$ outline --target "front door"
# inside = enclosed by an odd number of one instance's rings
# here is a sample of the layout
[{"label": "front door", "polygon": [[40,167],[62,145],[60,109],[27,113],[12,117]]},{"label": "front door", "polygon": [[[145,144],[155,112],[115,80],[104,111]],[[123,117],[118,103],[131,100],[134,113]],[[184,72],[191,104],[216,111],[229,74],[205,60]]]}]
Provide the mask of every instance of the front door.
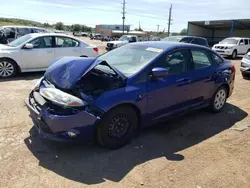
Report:
[{"label": "front door", "polygon": [[55,39],[55,58],[66,56],[74,56],[78,57],[85,54],[81,54],[81,52],[80,43],[78,41],[68,37],[60,36],[56,36]]},{"label": "front door", "polygon": [[33,48],[32,49],[28,49],[22,48],[20,53],[21,59],[22,64],[24,65],[23,69],[46,69],[49,65],[52,60],[53,62],[54,56],[54,48],[52,48],[52,37],[50,36],[46,36],[44,37],[40,37],[36,38],[29,42],[27,42],[33,44]]},{"label": "front door", "polygon": [[190,52],[185,49],[181,50],[177,50],[168,54],[162,56],[159,61],[154,64],[152,68],[156,67],[169,68],[169,74],[166,78],[153,79],[149,79],[147,89],[148,95],[148,114],[150,115],[150,119],[157,120],[170,114],[175,113],[184,109],[189,106],[189,101],[191,100],[190,79],[188,76],[187,65],[190,60]]},{"label": "front door", "polygon": [[238,54],[246,54],[246,53],[248,49],[247,50],[247,45],[245,45],[245,43],[244,39],[241,39],[239,42],[238,50]]}]

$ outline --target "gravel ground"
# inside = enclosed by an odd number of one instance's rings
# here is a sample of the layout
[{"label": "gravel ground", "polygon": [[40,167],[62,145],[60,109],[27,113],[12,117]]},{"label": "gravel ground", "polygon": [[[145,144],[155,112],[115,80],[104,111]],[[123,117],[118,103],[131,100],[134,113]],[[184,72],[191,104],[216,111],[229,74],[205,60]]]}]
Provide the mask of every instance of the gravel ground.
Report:
[{"label": "gravel ground", "polygon": [[[44,73],[35,73],[21,74],[16,79],[0,80],[0,104],[1,108],[0,125],[0,187],[6,188],[25,187],[71,187],[100,187],[115,188],[151,187],[158,188],[163,187],[190,188],[233,187],[250,188],[250,169],[249,165],[250,157],[250,128],[240,132],[231,128],[245,129],[250,123],[250,119],[248,115],[250,111],[250,80],[245,80],[241,77],[239,69],[240,60],[234,60],[237,70],[235,89],[224,110],[218,114],[214,114],[201,110],[167,122],[162,126],[155,126],[143,131],[132,143],[118,150],[107,150],[94,145],[79,145],[61,144],[40,139],[35,131],[24,102],[37,80]],[[103,48],[105,44],[98,41],[92,41]]]}]

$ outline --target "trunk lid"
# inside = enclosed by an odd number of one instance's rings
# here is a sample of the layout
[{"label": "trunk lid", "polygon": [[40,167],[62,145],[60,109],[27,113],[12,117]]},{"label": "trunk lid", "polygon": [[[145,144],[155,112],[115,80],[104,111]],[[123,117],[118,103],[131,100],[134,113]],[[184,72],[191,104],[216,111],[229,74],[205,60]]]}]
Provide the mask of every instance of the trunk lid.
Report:
[{"label": "trunk lid", "polygon": [[107,62],[100,59],[92,58],[70,57],[63,57],[57,59],[51,63],[51,64],[45,73],[44,78],[54,85],[59,88],[66,89],[73,89],[78,81],[85,75],[99,64],[105,65],[112,69],[115,73],[121,77],[121,79],[126,79],[126,76],[120,72],[120,71],[113,67],[108,64]]}]

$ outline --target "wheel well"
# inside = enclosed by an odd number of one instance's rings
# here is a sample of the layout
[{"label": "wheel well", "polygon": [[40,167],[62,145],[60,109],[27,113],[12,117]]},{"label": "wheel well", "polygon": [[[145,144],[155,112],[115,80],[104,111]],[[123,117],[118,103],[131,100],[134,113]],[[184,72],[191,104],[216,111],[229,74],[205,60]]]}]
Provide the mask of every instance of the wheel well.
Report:
[{"label": "wheel well", "polygon": [[141,118],[140,120],[141,114],[141,112],[139,108],[135,105],[131,103],[123,103],[121,104],[120,104],[110,109],[109,111],[113,110],[120,107],[128,107],[133,109],[136,113],[138,120],[138,125],[139,127],[137,128],[140,128]]},{"label": "wheel well", "polygon": [[227,99],[229,95],[229,85],[228,84],[224,84],[219,87],[225,87],[227,90]]},{"label": "wheel well", "polygon": [[21,71],[20,67],[19,66],[16,61],[10,58],[6,57],[2,57],[1,59],[0,57],[0,60],[5,60],[3,59],[11,61],[15,63],[17,67],[17,72],[20,73]]}]

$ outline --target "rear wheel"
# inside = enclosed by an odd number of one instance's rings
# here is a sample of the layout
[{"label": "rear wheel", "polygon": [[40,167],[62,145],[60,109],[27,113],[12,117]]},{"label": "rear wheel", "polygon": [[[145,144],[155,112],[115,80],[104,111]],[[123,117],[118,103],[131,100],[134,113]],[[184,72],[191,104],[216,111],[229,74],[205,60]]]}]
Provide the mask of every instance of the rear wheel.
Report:
[{"label": "rear wheel", "polygon": [[138,126],[138,118],[136,113],[132,108],[124,106],[125,107],[119,107],[112,110],[106,115],[100,123],[97,128],[97,140],[99,144],[105,147],[112,149],[116,149],[121,147],[125,145],[131,141],[135,134]]},{"label": "rear wheel", "polygon": [[0,60],[0,77],[4,78],[13,77],[16,75],[17,71],[17,66],[15,62],[11,60],[3,58],[1,59]]},{"label": "rear wheel", "polygon": [[223,86],[219,88],[215,93],[212,99],[210,104],[210,108],[212,111],[213,112],[220,112],[224,107],[226,103],[227,97],[227,93],[228,91],[226,87],[224,86]]},{"label": "rear wheel", "polygon": [[232,59],[235,59],[237,56],[237,52],[238,51],[234,50],[231,56]]}]

